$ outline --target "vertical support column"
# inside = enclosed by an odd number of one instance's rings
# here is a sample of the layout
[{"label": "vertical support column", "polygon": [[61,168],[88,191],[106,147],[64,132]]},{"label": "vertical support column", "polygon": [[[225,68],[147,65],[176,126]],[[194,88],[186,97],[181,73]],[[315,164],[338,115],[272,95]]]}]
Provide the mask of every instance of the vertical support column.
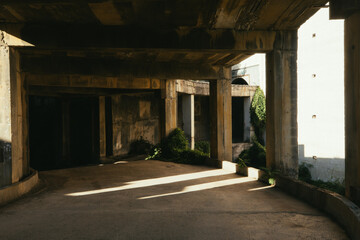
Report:
[{"label": "vertical support column", "polygon": [[62,100],[62,161],[69,164],[69,166],[71,162],[70,149],[70,103],[69,99],[65,98],[63,99]]},{"label": "vertical support column", "polygon": [[106,157],[106,114],[105,96],[99,96],[99,146],[100,158],[102,158]]},{"label": "vertical support column", "polygon": [[190,148],[193,149],[195,148],[195,126],[194,107],[194,95],[183,94],[182,99],[182,107],[183,117],[184,129],[185,135],[189,138],[190,142]]},{"label": "vertical support column", "polygon": [[275,168],[279,170],[284,174],[292,177],[297,178],[298,174],[298,152],[297,129],[297,31],[283,31],[277,33],[273,51],[267,54],[266,59],[267,63],[266,104],[267,111],[266,134],[266,147],[267,151],[266,155],[267,163],[267,167]]},{"label": "vertical support column", "polygon": [[360,32],[359,28],[360,20],[360,11],[352,15],[345,20],[345,174],[346,196],[350,199],[359,204],[360,202],[360,146],[359,148],[360,140],[360,70]]},{"label": "vertical support column", "polygon": [[220,68],[219,73],[219,79],[210,81],[210,127],[211,139],[210,143],[211,147],[211,158],[215,160],[224,161],[232,161],[232,109],[231,86],[231,68]]},{"label": "vertical support column", "polygon": [[165,137],[172,131],[177,127],[177,99],[176,84],[176,80],[170,79],[166,79],[168,80],[162,80],[161,83],[161,97],[162,101],[161,103],[162,107],[161,118],[161,137]]},{"label": "vertical support column", "polygon": [[28,148],[29,144],[28,139],[28,103],[27,99],[24,74],[23,76],[20,72],[20,58],[17,51],[7,46],[0,46],[0,106],[1,104],[0,113],[0,187],[15,183],[19,181],[23,177],[29,173],[29,163]]}]

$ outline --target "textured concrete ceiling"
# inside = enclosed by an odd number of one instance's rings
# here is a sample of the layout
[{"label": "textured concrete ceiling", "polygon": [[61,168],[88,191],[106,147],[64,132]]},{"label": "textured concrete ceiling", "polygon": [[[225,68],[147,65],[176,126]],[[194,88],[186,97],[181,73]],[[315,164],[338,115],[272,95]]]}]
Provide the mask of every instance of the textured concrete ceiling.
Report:
[{"label": "textured concrete ceiling", "polygon": [[137,26],[167,28],[195,27],[200,28],[219,29],[223,28],[230,29],[243,30],[294,29],[298,27],[321,6],[325,4],[328,0],[111,0],[72,0],[2,0],[0,8],[0,21],[5,22],[18,23],[31,22],[35,23],[44,22],[49,23],[54,22],[84,24],[97,24],[122,26],[131,25]]},{"label": "textured concrete ceiling", "polygon": [[[219,65],[233,65],[257,52],[266,52],[272,50],[276,30],[295,30],[321,7],[325,5],[328,0],[106,0],[1,0],[0,5],[0,29],[8,32],[34,45],[38,52],[34,54],[33,50],[23,53],[31,56],[47,54],[58,56],[93,58],[116,58],[124,61],[161,62],[171,62]],[[12,26],[20,26],[18,31]]]}]

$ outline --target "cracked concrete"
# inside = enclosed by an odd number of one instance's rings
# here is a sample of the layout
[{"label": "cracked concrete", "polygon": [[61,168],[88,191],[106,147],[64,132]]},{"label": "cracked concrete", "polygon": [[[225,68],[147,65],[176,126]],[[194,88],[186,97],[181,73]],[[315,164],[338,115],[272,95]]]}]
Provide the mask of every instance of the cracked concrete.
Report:
[{"label": "cracked concrete", "polygon": [[225,170],[155,161],[120,161],[113,164],[41,172],[40,177],[47,182],[47,188],[42,192],[32,195],[0,209],[0,240],[18,239],[184,239],[348,239],[343,230],[327,216],[306,204],[291,197],[280,191],[246,177],[241,177]]}]

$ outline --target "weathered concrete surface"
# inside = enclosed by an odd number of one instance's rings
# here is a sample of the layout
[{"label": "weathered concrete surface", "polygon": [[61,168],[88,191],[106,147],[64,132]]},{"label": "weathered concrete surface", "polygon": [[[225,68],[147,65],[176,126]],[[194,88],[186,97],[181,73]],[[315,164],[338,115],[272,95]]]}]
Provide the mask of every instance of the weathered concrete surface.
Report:
[{"label": "weathered concrete surface", "polygon": [[161,136],[164,137],[168,135],[171,132],[177,127],[177,98],[176,85],[176,81],[172,79],[168,79],[166,80],[162,80],[161,83],[161,103],[162,107],[161,112]]},{"label": "weathered concrete surface", "polygon": [[18,52],[16,50],[4,45],[0,44],[0,95],[0,106],[1,104],[0,116],[0,187],[18,182],[23,177],[29,173],[28,154],[28,140],[27,97],[25,88],[23,75],[20,72],[20,61]]},{"label": "weathered concrete surface", "polygon": [[30,176],[6,187],[0,188],[0,206],[6,205],[7,204],[22,197],[32,191],[37,191],[32,189],[36,188],[39,183],[38,173],[37,171],[33,171]]},{"label": "weathered concrete surface", "polygon": [[[0,239],[6,240],[19,239],[189,239],[347,239],[343,230],[322,213],[274,188],[267,188],[262,184],[249,178],[239,176],[224,170],[154,161],[137,161],[128,163],[124,162],[113,165],[95,166],[43,172],[39,176],[48,182],[49,186],[47,190],[39,194],[23,199],[0,210]],[[108,192],[86,192],[104,190]]]},{"label": "weathered concrete surface", "polygon": [[[207,96],[210,95],[209,87],[209,83],[207,82],[202,81],[186,80],[177,80],[176,83],[176,88],[177,92],[196,95],[203,95]],[[255,92],[258,87],[258,86],[236,85],[232,85],[232,88],[231,93],[233,97],[252,97],[255,93]]]},{"label": "weathered concrete surface", "polygon": [[232,161],[232,116],[231,118],[232,110],[231,85],[231,69],[227,68],[223,68],[223,69],[219,71],[219,79],[216,81],[210,81],[210,127],[211,125],[210,134],[210,140],[211,158],[222,161]]},{"label": "weathered concrete surface", "polygon": [[182,105],[183,121],[184,125],[183,129],[185,134],[189,140],[190,149],[194,149],[195,147],[195,123],[194,104],[194,95],[191,95],[185,94],[183,95],[182,96]]},{"label": "weathered concrete surface", "polygon": [[111,97],[112,101],[112,129],[113,153],[115,156],[120,155],[127,154],[130,149],[129,148],[132,141],[139,140],[141,137],[153,144],[157,144],[160,140],[159,111],[160,106],[159,105],[160,99],[159,95],[153,92],[148,93],[120,94],[114,95]]},{"label": "weathered concrete surface", "polygon": [[266,107],[267,111],[266,122],[266,136],[267,150],[266,154],[267,166],[278,169],[285,175],[291,176],[296,178],[298,174],[298,162],[297,121],[297,35],[297,31],[278,32],[273,52],[267,53],[266,60],[267,77],[266,90]]},{"label": "weathered concrete surface", "polygon": [[359,204],[360,202],[360,153],[359,149],[360,137],[360,117],[359,113],[360,103],[359,99],[360,95],[360,86],[359,82],[360,78],[359,70],[360,60],[360,33],[358,28],[360,21],[360,12],[357,12],[345,20],[345,89],[345,174],[346,196]]}]

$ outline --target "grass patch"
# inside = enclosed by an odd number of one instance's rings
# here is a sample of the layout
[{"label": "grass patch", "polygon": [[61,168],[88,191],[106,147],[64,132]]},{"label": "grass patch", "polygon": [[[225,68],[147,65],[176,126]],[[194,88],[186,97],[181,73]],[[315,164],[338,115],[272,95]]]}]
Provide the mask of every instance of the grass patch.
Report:
[{"label": "grass patch", "polygon": [[303,181],[310,184],[320,188],[326,189],[330,191],[335,192],[342,195],[345,195],[345,188],[344,184],[339,181],[331,181],[313,180],[312,178],[310,170],[313,166],[313,165],[305,163],[303,163],[299,165],[299,180]]}]

